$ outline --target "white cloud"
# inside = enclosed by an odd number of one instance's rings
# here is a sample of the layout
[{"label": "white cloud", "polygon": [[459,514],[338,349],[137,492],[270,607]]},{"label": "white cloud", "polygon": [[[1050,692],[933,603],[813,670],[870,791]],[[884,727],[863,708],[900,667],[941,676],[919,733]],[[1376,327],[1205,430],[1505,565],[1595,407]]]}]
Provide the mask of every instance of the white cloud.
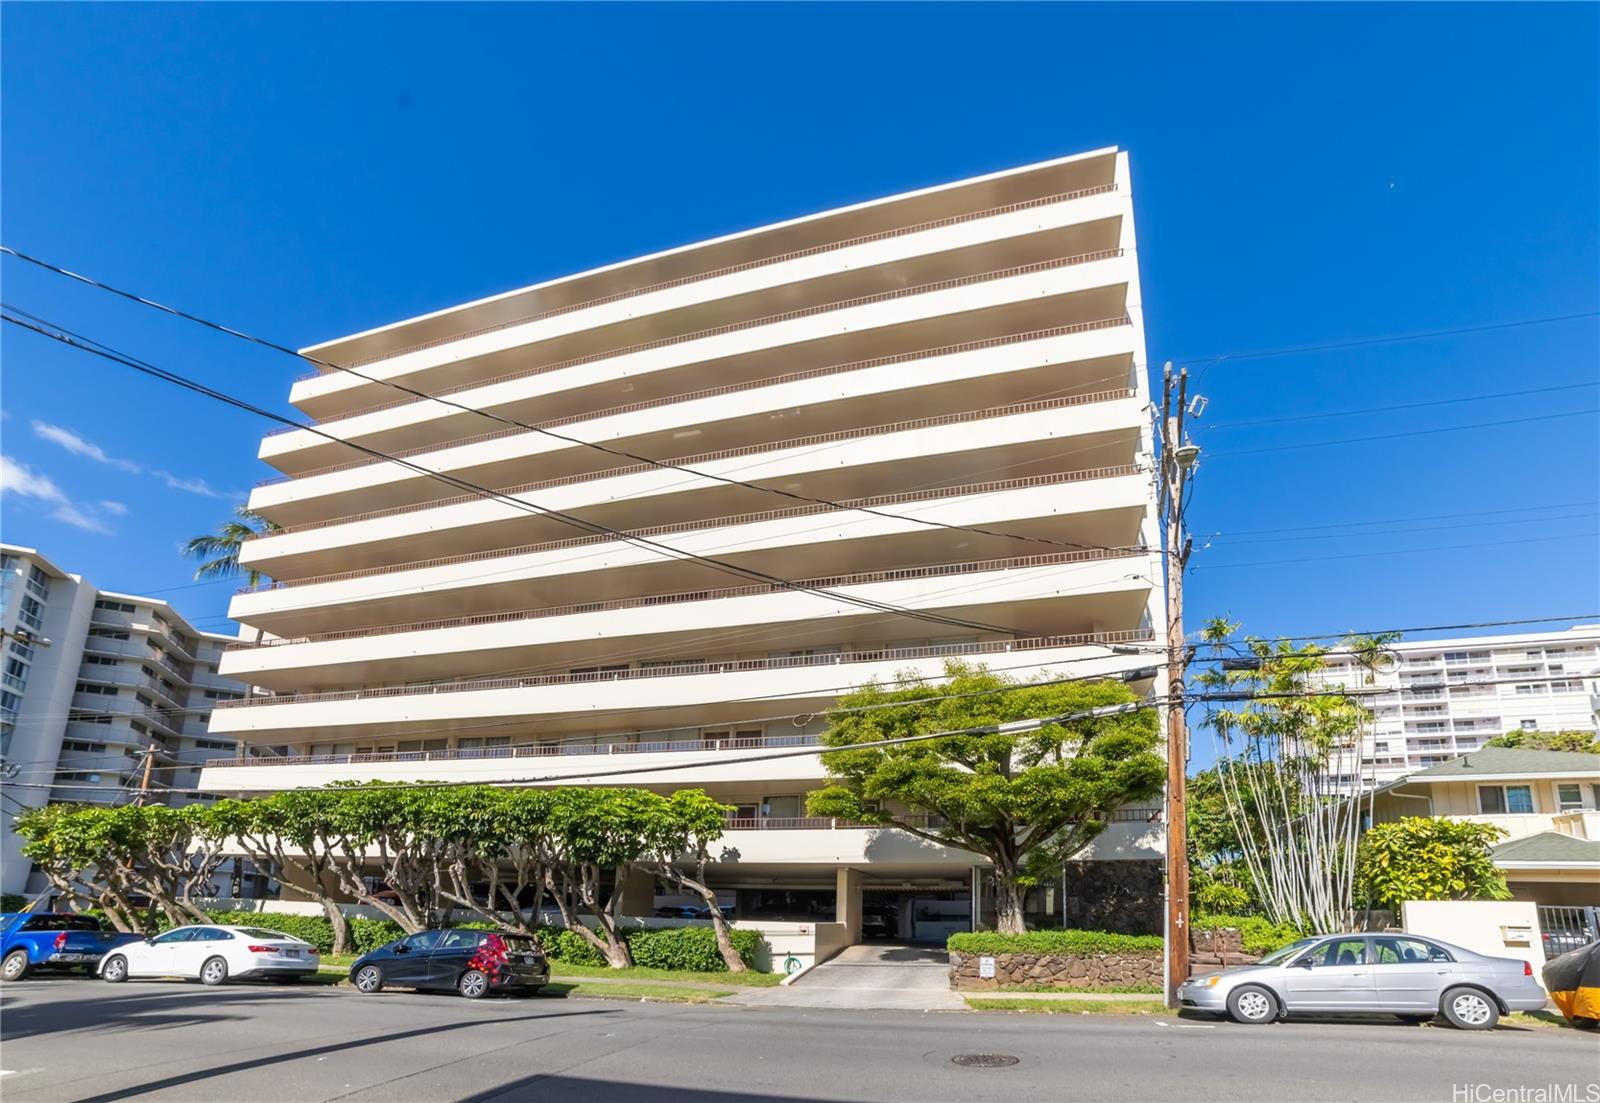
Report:
[{"label": "white cloud", "polygon": [[[36,436],[53,443],[73,454],[134,474],[148,474],[158,479],[170,489],[222,500],[234,500],[241,496],[212,488],[203,478],[184,478],[160,469],[145,470],[138,462],[109,455],[103,448],[70,429],[35,419],[30,422]],[[126,511],[106,507],[109,512],[117,513]]]},{"label": "white cloud", "polygon": [[71,430],[34,419],[31,423],[35,435],[56,444],[71,453],[136,474],[141,472],[141,467],[135,462],[110,456],[101,448]]},{"label": "white cloud", "polygon": [[71,502],[56,484],[47,476],[8,456],[0,455],[0,497],[12,493],[50,503],[56,507],[48,516],[85,531],[108,534],[112,531],[100,520]]},{"label": "white cloud", "polygon": [[0,455],[0,496],[10,492],[47,501],[66,501],[65,496],[47,476],[37,472],[9,456]]},{"label": "white cloud", "polygon": [[237,496],[211,487],[202,478],[182,478],[162,470],[152,470],[151,474],[160,479],[169,488],[207,497],[225,500],[234,500]]},{"label": "white cloud", "polygon": [[128,507],[123,503],[111,500],[103,500],[98,503],[100,511],[120,516],[128,513]]}]

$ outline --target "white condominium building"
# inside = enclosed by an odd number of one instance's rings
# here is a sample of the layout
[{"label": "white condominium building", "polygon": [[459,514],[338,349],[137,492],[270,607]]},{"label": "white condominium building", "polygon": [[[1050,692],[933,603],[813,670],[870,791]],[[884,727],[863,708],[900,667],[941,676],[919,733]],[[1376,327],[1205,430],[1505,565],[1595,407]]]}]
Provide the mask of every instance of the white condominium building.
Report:
[{"label": "white condominium building", "polygon": [[[1139,281],[1126,153],[1107,149],[789,221],[571,276],[311,347],[305,354],[332,365],[295,382],[289,400],[318,428],[270,434],[259,455],[282,474],[255,489],[249,506],[283,527],[246,544],[240,560],[274,580],[237,596],[230,614],[267,638],[228,653],[223,670],[271,692],[218,710],[212,727],[257,751],[207,765],[205,788],[248,794],[351,778],[703,787],[736,808],[715,874],[742,917],[814,915],[893,905],[907,934],[914,914],[961,927],[970,922],[975,858],[905,836],[806,817],[804,796],[826,780],[816,755],[739,763],[757,749],[816,746],[828,706],[850,687],[903,674],[936,681],[953,657],[1016,675],[1118,675],[1154,664],[1148,649],[1164,632]],[[1155,880],[1151,922],[1158,922],[1160,833],[1149,809],[1128,809],[1095,851]]]},{"label": "white condominium building", "polygon": [[52,801],[107,802],[128,801],[145,780],[145,759],[149,756],[149,800],[178,805],[193,799],[204,760],[234,751],[234,740],[212,736],[207,723],[216,704],[243,698],[249,687],[216,672],[224,650],[237,638],[199,631],[161,599],[98,589],[78,575],[66,573],[34,549],[0,543],[0,651],[4,657],[4,688],[0,692],[0,756],[4,757],[6,809],[0,891],[11,893],[44,887],[28,881],[32,865],[20,856],[21,840],[11,832],[11,814]]},{"label": "white condominium building", "polygon": [[1323,678],[1329,683],[1389,690],[1372,701],[1373,721],[1362,752],[1368,776],[1382,783],[1449,760],[1480,747],[1491,738],[1513,731],[1597,730],[1596,702],[1600,700],[1600,625],[1585,625],[1558,631],[1426,641],[1402,641],[1389,646],[1397,659],[1370,676],[1347,658],[1331,658]]}]

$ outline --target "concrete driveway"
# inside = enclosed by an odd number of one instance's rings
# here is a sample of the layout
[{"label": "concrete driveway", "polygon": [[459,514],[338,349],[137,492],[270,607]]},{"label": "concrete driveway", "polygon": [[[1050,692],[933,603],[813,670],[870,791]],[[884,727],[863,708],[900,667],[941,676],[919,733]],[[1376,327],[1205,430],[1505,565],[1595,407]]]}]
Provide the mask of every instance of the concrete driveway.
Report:
[{"label": "concrete driveway", "polygon": [[943,948],[883,943],[870,943],[849,947],[788,986],[744,990],[723,1002],[763,1006],[914,1010],[965,1010],[965,1002],[948,987],[948,954]]}]

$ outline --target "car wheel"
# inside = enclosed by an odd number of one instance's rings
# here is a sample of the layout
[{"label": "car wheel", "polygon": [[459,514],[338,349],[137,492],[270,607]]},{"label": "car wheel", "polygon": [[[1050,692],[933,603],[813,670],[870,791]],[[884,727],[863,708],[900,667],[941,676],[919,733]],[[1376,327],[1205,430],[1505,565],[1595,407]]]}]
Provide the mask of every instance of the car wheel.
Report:
[{"label": "car wheel", "polygon": [[1444,994],[1442,1001],[1442,1011],[1447,1020],[1458,1029],[1471,1030],[1486,1030],[1495,1028],[1499,1018],[1499,1010],[1492,998],[1480,990],[1462,987],[1451,989]]},{"label": "car wheel", "polygon": [[1277,1017],[1278,1009],[1277,1001],[1271,992],[1264,988],[1254,985],[1245,985],[1234,990],[1228,997],[1227,1006],[1230,1017],[1236,1022],[1249,1025],[1259,1025],[1273,1021]]},{"label": "car wheel", "polygon": [[363,994],[374,994],[380,992],[384,986],[384,979],[381,969],[374,965],[367,965],[358,970],[352,979],[356,989]]},{"label": "car wheel", "polygon": [[464,997],[470,999],[479,999],[488,993],[490,986],[489,977],[482,971],[475,969],[469,969],[460,978],[457,985],[458,992]]},{"label": "car wheel", "polygon": [[199,976],[202,983],[208,986],[217,986],[225,982],[228,976],[228,968],[226,962],[221,956],[208,958],[202,965]]},{"label": "car wheel", "polygon": [[30,970],[30,961],[26,950],[18,949],[7,955],[0,965],[0,977],[7,981],[13,981],[23,979]]},{"label": "car wheel", "polygon": [[101,972],[102,980],[113,983],[119,983],[128,980],[129,971],[126,958],[120,955],[113,955],[105,964]]}]

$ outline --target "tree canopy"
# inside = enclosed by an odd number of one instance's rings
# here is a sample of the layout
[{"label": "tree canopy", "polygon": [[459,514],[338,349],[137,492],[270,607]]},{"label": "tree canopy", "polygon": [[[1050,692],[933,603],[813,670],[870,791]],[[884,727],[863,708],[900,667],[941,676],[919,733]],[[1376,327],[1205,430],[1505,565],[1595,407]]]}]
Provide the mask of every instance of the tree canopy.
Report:
[{"label": "tree canopy", "polygon": [[1486,746],[1549,751],[1578,752],[1600,754],[1600,739],[1594,731],[1578,730],[1545,731],[1540,730],[1514,730],[1488,740]]},{"label": "tree canopy", "polygon": [[840,698],[824,737],[823,763],[834,783],[808,797],[810,814],[897,827],[926,840],[977,854],[990,860],[996,880],[999,929],[1021,932],[1023,892],[1046,871],[1056,870],[1104,830],[1114,808],[1159,793],[1166,779],[1157,718],[1152,709],[1050,725],[1028,732],[965,734],[883,748],[848,749],[855,744],[1072,714],[1137,701],[1133,693],[1119,681],[1030,684],[954,661],[947,664],[945,684],[868,684]]},{"label": "tree canopy", "polygon": [[1371,905],[1398,910],[1408,900],[1501,900],[1511,896],[1503,874],[1494,864],[1491,852],[1493,844],[1507,833],[1491,824],[1436,817],[1414,817],[1372,826],[1360,843],[1357,871],[1357,895]]}]

